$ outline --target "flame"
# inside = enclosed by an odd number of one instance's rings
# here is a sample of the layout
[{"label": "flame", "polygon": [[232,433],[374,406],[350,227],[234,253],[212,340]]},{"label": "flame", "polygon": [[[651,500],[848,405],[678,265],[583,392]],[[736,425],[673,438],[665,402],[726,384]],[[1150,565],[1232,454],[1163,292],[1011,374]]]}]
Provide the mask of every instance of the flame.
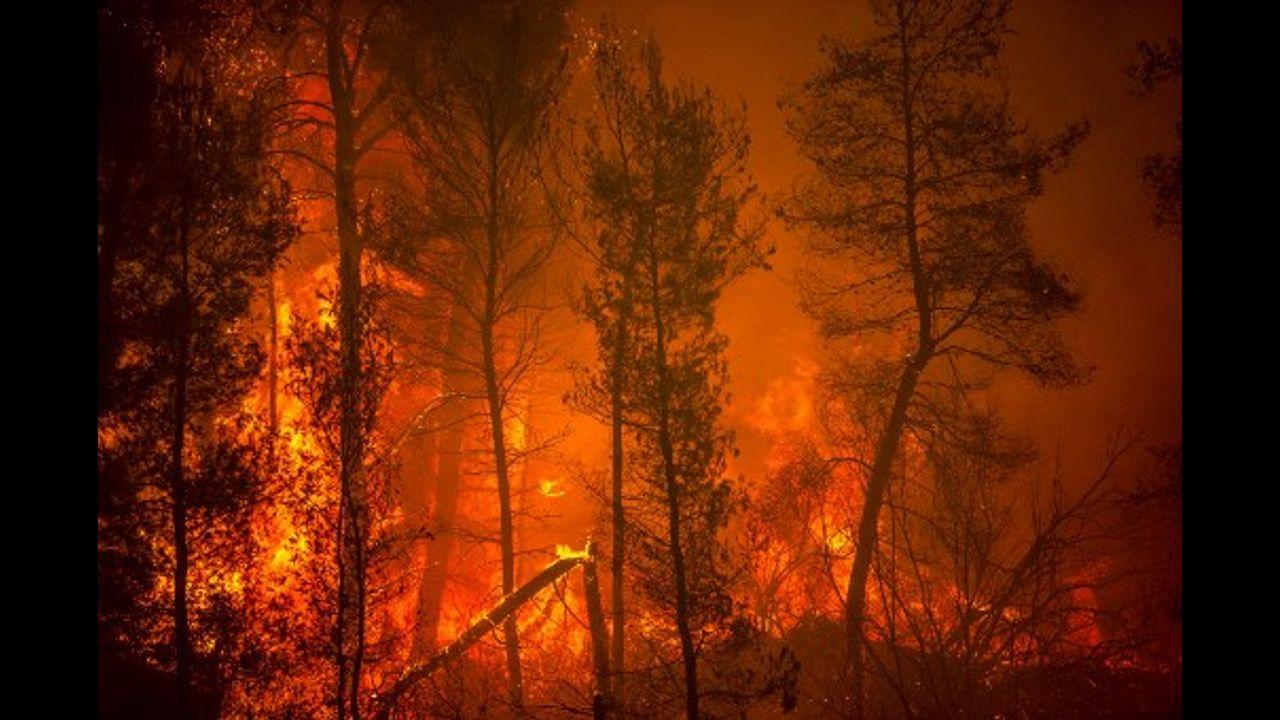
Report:
[{"label": "flame", "polygon": [[555,553],[558,559],[567,559],[571,558],[575,559],[588,557],[587,552],[576,550],[567,545],[561,544],[557,544],[555,548]]},{"label": "flame", "polygon": [[[317,289],[337,286],[337,263],[331,260],[317,264],[300,262],[281,273],[275,319],[281,351],[277,397],[280,474],[299,473],[323,455],[321,439],[309,427],[305,403],[285,389],[290,372],[284,353],[285,340],[294,332],[295,313],[332,330],[338,321],[330,299],[316,298]],[[272,596],[299,615],[310,611],[312,589],[300,577],[305,566],[321,557],[326,536],[303,516],[293,517],[284,501],[270,503],[255,520],[256,568],[246,575],[240,571],[192,579],[193,587],[204,585],[238,597],[250,592],[255,583],[267,585]],[[825,585],[825,575],[847,576],[854,539],[841,517],[825,502],[817,517],[802,519],[795,527],[802,536],[808,523],[811,550],[827,551],[825,572],[808,572],[815,567],[809,564],[772,584],[766,574],[794,566],[800,549],[788,541],[779,541],[750,559],[753,571],[770,589],[771,601],[797,615],[818,612],[834,617],[841,613],[840,598]],[[781,439],[799,434],[820,444],[814,385],[821,367],[811,358],[796,354],[789,373],[772,380],[754,400],[749,400],[743,421],[771,441],[765,467],[776,468],[788,457]],[[520,613],[522,645],[554,666],[564,667],[563,656],[581,657],[587,650],[587,633],[578,619],[586,616],[578,582],[564,582],[557,592],[546,591]],[[453,639],[491,606],[502,579],[493,548],[480,546],[465,557],[451,558],[447,568],[430,568],[465,580],[446,583],[437,629],[438,640]],[[424,572],[408,561],[393,570],[404,578],[384,615],[370,620],[391,637],[406,636],[416,620],[416,594]],[[468,479],[458,503],[458,516],[474,524],[493,517],[495,475],[478,461],[469,458]],[[913,612],[930,611],[947,623],[945,609],[959,592],[942,578],[928,578],[940,588],[906,600],[905,607]],[[642,636],[669,643],[669,618],[640,608],[632,620]],[[298,205],[306,227],[321,228],[333,212],[328,201],[303,199]],[[511,417],[505,423],[506,440],[513,451],[525,452],[532,436],[526,418]],[[530,474],[531,485],[542,498],[553,499],[567,496],[565,477]],[[241,408],[248,416],[262,417],[266,406],[265,377],[261,386],[244,398]],[[1087,647],[1102,642],[1105,637],[1095,622],[1081,623],[1075,636]],[[383,527],[405,524],[410,516],[404,507],[394,506],[380,522]],[[587,558],[587,553],[568,544],[554,543],[556,560]],[[171,593],[173,579],[161,573],[153,590],[162,598]],[[1081,607],[1097,609],[1097,596],[1090,591],[1072,598]],[[392,275],[391,283],[402,290],[412,289],[405,278]],[[484,447],[483,437],[468,436],[469,447]],[[1017,619],[1019,610],[1010,607],[1002,612],[1007,619]],[[307,501],[322,506],[333,498],[315,497]],[[546,548],[548,537],[523,549]],[[108,442],[116,428],[99,429]],[[882,612],[879,601],[870,603],[870,613]],[[196,602],[208,602],[207,595],[194,594]],[[788,628],[781,626],[770,629],[780,635]],[[392,652],[407,657],[407,647]],[[317,99],[327,91],[315,87]]]},{"label": "flame", "polygon": [[277,302],[276,320],[278,333],[283,337],[291,333],[292,329],[292,317],[293,303],[287,300]]}]

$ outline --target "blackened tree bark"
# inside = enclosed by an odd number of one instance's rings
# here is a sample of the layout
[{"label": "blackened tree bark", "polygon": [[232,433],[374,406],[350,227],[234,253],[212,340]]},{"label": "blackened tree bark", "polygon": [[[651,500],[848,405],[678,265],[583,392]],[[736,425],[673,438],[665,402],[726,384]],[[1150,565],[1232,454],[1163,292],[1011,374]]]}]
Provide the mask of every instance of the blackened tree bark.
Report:
[{"label": "blackened tree bark", "polygon": [[625,632],[626,616],[625,612],[626,522],[624,496],[624,438],[623,397],[625,377],[623,372],[628,350],[626,339],[628,330],[627,313],[619,317],[611,384],[610,411],[612,545],[611,566],[611,608],[612,626],[611,649],[613,676],[611,689],[613,702],[620,704],[625,701]]},{"label": "blackened tree bark", "polygon": [[689,588],[686,572],[684,551],[681,544],[681,487],[675,464],[675,450],[672,434],[672,388],[667,347],[667,333],[663,310],[665,303],[662,297],[658,261],[656,253],[649,257],[649,287],[655,346],[653,360],[657,374],[657,443],[661,456],[667,506],[670,554],[675,585],[677,634],[680,642],[685,683],[685,703],[686,719],[695,720],[699,717],[699,697],[697,677],[697,658],[691,630]]},{"label": "blackened tree bark", "polygon": [[363,651],[363,544],[366,503],[358,474],[362,466],[363,442],[359,429],[358,406],[361,331],[358,325],[361,288],[361,242],[357,226],[355,163],[356,126],[351,78],[345,70],[346,56],[344,28],[347,19],[335,2],[326,27],[325,42],[326,67],[334,124],[333,182],[339,253],[338,322],[341,364],[340,395],[340,444],[338,540],[336,544],[339,579],[337,621],[339,720],[349,715],[354,720],[359,718],[358,698]]}]

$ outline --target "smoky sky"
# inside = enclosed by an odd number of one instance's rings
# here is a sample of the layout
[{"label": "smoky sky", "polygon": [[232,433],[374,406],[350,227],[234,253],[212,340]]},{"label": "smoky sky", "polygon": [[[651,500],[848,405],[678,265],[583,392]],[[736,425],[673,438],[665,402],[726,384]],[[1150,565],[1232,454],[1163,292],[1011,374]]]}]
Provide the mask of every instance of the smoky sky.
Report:
[{"label": "smoky sky", "polygon": [[[1051,178],[1031,212],[1033,244],[1073,279],[1085,295],[1081,311],[1060,326],[1070,346],[1093,372],[1089,385],[1065,390],[1044,390],[1017,378],[1002,378],[996,388],[1007,424],[1038,442],[1044,463],[1059,459],[1069,475],[1087,473],[1099,459],[1109,438],[1119,431],[1141,432],[1143,445],[1181,441],[1182,241],[1152,226],[1149,201],[1136,175],[1141,156],[1174,148],[1174,124],[1181,111],[1181,85],[1166,86],[1147,98],[1137,98],[1124,69],[1136,60],[1138,40],[1158,42],[1181,34],[1181,3],[1164,0],[1023,0],[1015,3],[1002,62],[1015,112],[1034,132],[1052,133],[1075,119],[1088,118],[1093,131],[1063,172]],[[652,34],[662,46],[669,73],[708,85],[731,103],[745,102],[752,139],[750,169],[768,200],[777,199],[807,168],[787,134],[777,100],[789,83],[803,80],[822,62],[817,43],[824,34],[856,39],[873,33],[865,3],[822,0],[680,1],[588,0],[575,8],[585,22],[610,12],[625,27]],[[726,293],[719,312],[720,327],[729,335],[733,402],[726,418],[738,428],[742,471],[756,473],[767,443],[744,422],[770,388],[796,374],[797,359],[821,357],[811,323],[798,310],[794,279],[803,242],[775,220],[767,231],[778,248],[773,271],[745,277]]]}]

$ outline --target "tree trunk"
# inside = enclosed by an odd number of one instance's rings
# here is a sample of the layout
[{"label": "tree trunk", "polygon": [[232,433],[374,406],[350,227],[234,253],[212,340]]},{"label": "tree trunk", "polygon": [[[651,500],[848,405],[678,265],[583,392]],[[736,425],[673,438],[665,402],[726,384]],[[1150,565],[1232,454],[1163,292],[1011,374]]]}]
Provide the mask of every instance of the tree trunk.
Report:
[{"label": "tree trunk", "polygon": [[278,431],[278,307],[276,291],[276,273],[274,265],[268,273],[267,298],[269,314],[268,373],[268,436],[267,440],[268,466],[271,471],[275,471],[276,450]]},{"label": "tree trunk", "polygon": [[[498,384],[493,333],[492,327],[486,326],[482,330],[484,372],[499,501],[500,523],[500,546],[502,561],[502,585],[504,597],[515,590],[514,526],[512,513],[510,483],[503,424],[504,401]],[[523,702],[523,692],[519,650],[518,628],[514,613],[504,620],[503,628],[511,701],[517,715],[522,714]]]},{"label": "tree trunk", "polygon": [[676,591],[676,615],[678,636],[680,640],[685,679],[686,720],[696,720],[699,716],[699,695],[697,679],[697,660],[692,640],[686,571],[680,537],[681,525],[679,480],[676,476],[674,460],[674,444],[670,428],[670,380],[667,360],[665,329],[661,307],[657,261],[650,261],[650,277],[655,329],[659,395],[659,413],[658,442],[662,456],[667,498],[670,548]]},{"label": "tree trunk", "polygon": [[[442,405],[437,440],[433,528],[434,537],[427,547],[427,562],[419,588],[417,618],[411,656],[414,660],[429,656],[436,650],[438,629],[449,566],[456,542],[453,532],[461,486],[461,459],[467,405],[462,396],[468,380],[466,373],[452,368],[444,373],[443,392],[457,396]],[[446,356],[450,358],[459,357],[464,349],[465,331],[461,308],[455,308],[452,314]]]},{"label": "tree trunk", "polygon": [[908,22],[901,3],[897,6],[901,64],[900,97],[904,138],[904,239],[909,255],[917,322],[916,349],[907,359],[897,386],[894,403],[877,445],[858,529],[858,539],[846,597],[846,628],[850,673],[849,701],[853,720],[864,718],[865,690],[864,634],[866,601],[866,586],[872,559],[876,551],[878,515],[891,479],[893,457],[897,454],[909,406],[920,375],[932,357],[933,339],[930,291],[919,242],[917,213],[916,144],[912,87],[911,39],[906,35]]},{"label": "tree trunk", "polygon": [[[529,518],[533,509],[530,505],[532,484],[538,478],[541,469],[534,455],[529,452],[529,439],[530,429],[533,425],[533,413],[534,409],[532,398],[525,398],[522,418],[517,418],[521,424],[521,446],[517,449],[520,454],[520,459],[513,463],[519,476],[519,484],[516,496],[519,505],[513,509],[514,516]],[[521,554],[516,558],[515,571],[515,584],[517,585],[530,574],[530,564],[533,560],[528,554]],[[513,524],[513,547],[530,547],[530,543],[524,533],[528,531],[527,524]]]},{"label": "tree trunk", "polygon": [[891,479],[893,459],[897,452],[911,397],[914,393],[922,363],[913,357],[907,364],[899,381],[894,403],[886,425],[877,444],[871,475],[866,487],[853,564],[846,596],[846,635],[850,674],[849,701],[851,718],[859,719],[864,716],[865,668],[863,654],[867,582],[877,543],[879,514]]},{"label": "tree trunk", "polygon": [[334,116],[334,185],[339,249],[338,325],[340,349],[340,444],[338,546],[339,583],[337,616],[338,720],[359,720],[359,690],[363,651],[364,601],[362,589],[364,568],[365,504],[359,479],[364,447],[359,407],[360,363],[361,242],[357,222],[355,163],[357,122],[353,110],[353,89],[346,84],[343,14],[335,3],[326,30],[327,75]]},{"label": "tree trunk", "polygon": [[670,439],[663,444],[664,469],[667,479],[667,494],[669,527],[672,561],[676,587],[676,611],[677,629],[681,645],[686,687],[686,720],[698,720],[699,693],[697,679],[696,656],[692,640],[689,616],[689,606],[686,572],[680,538],[680,501],[678,484],[675,477]]},{"label": "tree trunk", "polygon": [[625,361],[627,324],[625,314],[619,316],[611,391],[612,533],[611,583],[612,637],[612,663],[614,670],[612,685],[613,700],[618,706],[622,705],[624,696],[625,646],[624,572],[625,568],[625,511],[623,499],[623,473],[624,469],[622,400],[623,370]]},{"label": "tree trunk", "polygon": [[586,598],[590,632],[595,685],[592,704],[593,720],[605,720],[613,713],[614,703],[610,691],[609,648],[598,578],[594,544],[588,540],[586,551],[587,557],[583,562],[584,593]]},{"label": "tree trunk", "polygon": [[[514,535],[509,474],[503,420],[506,400],[499,385],[495,341],[498,317],[498,294],[503,256],[499,222],[500,206],[503,200],[500,189],[499,158],[502,150],[496,127],[496,119],[491,106],[486,119],[486,147],[488,152],[486,237],[487,249],[484,271],[484,313],[480,329],[482,348],[482,361],[499,498],[503,594],[507,595],[515,591],[515,564]],[[511,702],[517,717],[523,716],[523,687],[519,649],[518,627],[514,613],[504,621],[503,629]]]}]

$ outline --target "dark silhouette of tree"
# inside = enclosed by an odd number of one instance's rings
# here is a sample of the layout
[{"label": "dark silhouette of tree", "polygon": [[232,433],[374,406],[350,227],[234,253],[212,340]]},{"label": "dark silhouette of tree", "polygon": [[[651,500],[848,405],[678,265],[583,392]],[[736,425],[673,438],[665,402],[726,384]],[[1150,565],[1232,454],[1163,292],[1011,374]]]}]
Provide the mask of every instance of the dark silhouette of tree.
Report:
[{"label": "dark silhouette of tree", "polygon": [[603,420],[610,426],[611,615],[612,700],[620,706],[625,703],[625,606],[626,530],[624,483],[624,394],[632,359],[629,341],[641,250],[635,227],[628,224],[638,219],[626,214],[638,199],[629,177],[638,170],[632,167],[633,143],[647,142],[640,135],[655,130],[641,126],[642,101],[630,59],[626,57],[616,29],[605,24],[592,59],[594,97],[598,105],[597,115],[586,118],[586,141],[575,159],[585,197],[583,218],[591,238],[580,244],[595,273],[593,283],[584,289],[578,305],[579,313],[596,327],[602,369],[581,379],[569,399],[572,405]]},{"label": "dark silhouette of tree", "polygon": [[[257,343],[238,332],[256,288],[297,233],[286,184],[266,164],[268,108],[260,94],[236,97],[217,85],[212,73],[223,58],[196,45],[166,45],[153,36],[131,58],[145,91],[132,118],[149,144],[145,152],[129,146],[101,157],[107,218],[102,236],[109,258],[100,257],[100,298],[108,298],[109,349],[98,358],[108,401],[100,406],[100,563],[105,583],[117,582],[116,570],[130,576],[136,600],[150,594],[161,571],[168,589],[167,623],[156,620],[153,606],[131,621],[105,609],[114,643],[126,632],[144,637],[166,626],[173,635],[161,661],[174,669],[177,684],[175,712],[183,716],[206,711],[193,705],[193,695],[217,702],[219,668],[207,666],[217,658],[199,656],[197,639],[208,641],[218,632],[214,616],[235,603],[220,593],[217,580],[243,567],[243,523],[257,496],[263,467],[237,407],[261,369],[263,357]],[[200,7],[171,7],[172,16],[144,7],[138,15],[121,6],[102,7],[100,21],[119,30],[135,22],[135,33],[160,32],[163,23],[189,31],[212,17]],[[192,586],[198,581],[200,599],[193,607]]]},{"label": "dark silhouette of tree", "polygon": [[369,239],[369,197],[359,170],[394,126],[382,112],[392,89],[386,74],[379,71],[374,55],[397,9],[390,0],[307,0],[300,2],[264,2],[260,13],[263,24],[279,38],[280,82],[291,98],[279,109],[287,114],[277,124],[279,138],[274,152],[301,163],[319,177],[322,195],[332,200],[338,248],[337,339],[341,354],[340,415],[341,448],[338,470],[338,523],[335,531],[341,539],[334,550],[339,578],[335,625],[336,700],[339,720],[360,718],[361,676],[365,654],[366,600],[361,578],[366,576],[370,530],[366,481],[359,473],[366,463],[367,439],[361,414],[363,337],[362,258]]},{"label": "dark silhouette of tree", "polygon": [[815,269],[806,281],[804,304],[831,345],[849,339],[884,342],[901,360],[875,360],[831,377],[851,397],[857,392],[872,409],[873,456],[865,464],[866,486],[846,600],[851,714],[861,717],[867,584],[877,544],[877,523],[907,424],[928,421],[920,398],[936,382],[928,373],[934,366],[1016,368],[1046,384],[1073,382],[1079,374],[1052,329],[1052,321],[1076,308],[1078,300],[1064,278],[1037,256],[1029,243],[1025,216],[1028,203],[1042,192],[1044,173],[1061,164],[1086,131],[1077,125],[1048,141],[1035,140],[1013,118],[995,72],[1010,3],[1004,0],[885,0],[870,3],[879,35],[859,43],[823,40],[828,66],[785,98],[791,135],[817,170],[816,178],[800,187],[780,212],[790,223],[812,229],[811,255],[833,267]]},{"label": "dark silhouette of tree", "polygon": [[[1139,176],[1154,202],[1152,217],[1157,227],[1168,227],[1182,239],[1182,119],[1180,114],[1174,125],[1177,138],[1177,149],[1171,153],[1158,153],[1143,157],[1139,164]],[[1135,85],[1135,90],[1140,97],[1150,95],[1161,85],[1177,83],[1181,93],[1182,65],[1182,48],[1180,39],[1170,37],[1164,46],[1154,46],[1146,41],[1139,42],[1137,48],[1141,59],[1125,71]]]},{"label": "dark silhouette of tree", "polygon": [[139,231],[129,227],[134,196],[146,177],[151,145],[152,117],[159,80],[156,69],[165,50],[163,28],[149,18],[144,7],[104,2],[98,10],[98,40],[99,46],[97,128],[99,137],[97,171],[98,205],[97,261],[98,365],[98,416],[110,413],[117,392],[115,368],[120,351],[121,314],[115,303],[116,270],[120,253],[128,249],[127,237]]},{"label": "dark silhouette of tree", "polygon": [[[643,489],[626,525],[635,548],[633,566],[643,593],[674,616],[684,674],[685,715],[699,717],[698,640],[705,625],[723,619],[728,613],[723,551],[718,538],[729,515],[729,488],[723,479],[725,455],[733,439],[718,423],[725,390],[724,338],[714,328],[715,305],[723,286],[749,269],[765,264],[756,229],[740,217],[755,191],[743,167],[748,147],[742,116],[726,112],[708,90],[665,84],[658,45],[650,40],[635,61],[607,44],[596,56],[598,97],[603,115],[590,131],[585,159],[587,206],[602,230],[593,238],[596,277],[584,300],[588,317],[597,325],[605,368],[583,394],[582,403],[602,409],[614,425],[615,464],[619,423],[633,428],[633,467]],[[615,625],[615,654],[621,636]]]},{"label": "dark silhouette of tree", "polygon": [[[382,406],[396,368],[387,326],[379,320],[383,306],[381,285],[366,281],[360,321],[361,374],[356,389],[358,425],[354,428],[364,439],[363,465],[354,469],[364,487],[364,501],[358,514],[336,512],[334,488],[322,486],[305,495],[298,516],[305,519],[309,532],[324,548],[343,537],[337,530],[352,519],[368,527],[351,553],[355,567],[345,568],[355,604],[350,609],[361,621],[354,638],[360,663],[351,663],[351,672],[376,667],[393,655],[399,639],[388,635],[388,628],[375,625],[377,613],[395,594],[395,579],[391,576],[408,547],[425,536],[387,521],[398,502],[390,487],[397,471],[391,460],[394,437],[381,426]],[[321,293],[325,308],[317,321],[295,316],[292,321],[293,330],[286,345],[292,368],[288,388],[308,409],[308,422],[319,448],[308,472],[330,480],[342,450],[341,422],[345,389],[334,288]],[[310,602],[321,610],[316,615],[320,628],[312,635],[328,641],[328,653],[338,638],[325,631],[341,601],[337,586],[344,581],[324,562],[301,570],[315,599]],[[361,685],[353,690],[359,694],[354,703],[358,711],[374,691]],[[303,485],[300,477],[293,482]]]},{"label": "dark silhouette of tree", "polygon": [[[444,367],[480,378],[497,483],[503,595],[516,590],[515,508],[512,502],[511,471],[520,458],[505,436],[516,398],[531,371],[546,362],[539,344],[539,322],[546,308],[538,291],[555,243],[546,216],[542,167],[550,147],[552,114],[567,82],[564,3],[481,2],[468,7],[428,2],[406,14],[404,43],[414,49],[399,56],[396,77],[401,93],[396,112],[425,201],[404,203],[400,224],[415,229],[408,247],[397,250],[401,268],[450,308],[451,338]],[[522,714],[524,693],[515,613],[503,625],[511,703]]]}]

